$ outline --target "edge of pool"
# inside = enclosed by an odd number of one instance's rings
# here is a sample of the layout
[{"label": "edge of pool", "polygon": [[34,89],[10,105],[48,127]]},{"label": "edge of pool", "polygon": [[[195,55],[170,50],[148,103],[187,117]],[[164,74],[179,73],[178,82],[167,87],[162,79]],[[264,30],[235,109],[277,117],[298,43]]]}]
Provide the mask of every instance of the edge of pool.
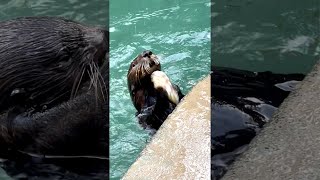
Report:
[{"label": "edge of pool", "polygon": [[272,119],[252,141],[249,145],[248,150],[239,156],[222,179],[243,179],[247,180],[262,179],[320,179],[320,101],[319,97],[320,93],[320,60],[314,65],[313,69],[289,96],[281,105],[275,114]]},{"label": "edge of pool", "polygon": [[210,179],[210,174],[211,158],[210,154],[211,146],[210,142],[211,134],[210,122],[211,116],[211,96],[210,92],[211,86],[210,75],[209,75],[196,84],[178,105],[174,111],[169,116],[154,136],[141,153],[135,162],[131,166],[122,179],[124,180],[137,179],[141,180],[146,179]]}]

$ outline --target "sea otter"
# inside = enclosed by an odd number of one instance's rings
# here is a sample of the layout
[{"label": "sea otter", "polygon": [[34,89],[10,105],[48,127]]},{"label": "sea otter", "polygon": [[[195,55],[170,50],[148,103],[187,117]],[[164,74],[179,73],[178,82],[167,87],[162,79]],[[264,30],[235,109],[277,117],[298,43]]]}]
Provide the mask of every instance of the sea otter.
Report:
[{"label": "sea otter", "polygon": [[[9,175],[15,176],[19,172],[41,177],[41,171],[49,166],[53,166],[52,171],[45,172],[56,177],[81,177],[76,173],[70,173],[63,175],[66,170],[74,169],[78,171],[81,166],[88,170],[92,166],[96,167],[94,171],[86,173],[91,174],[99,172],[101,177],[108,177],[108,130],[109,106],[108,96],[109,64],[107,55],[109,50],[109,36],[108,31],[102,28],[87,26],[73,21],[55,17],[24,17],[11,20],[0,22],[0,146],[0,158],[10,159],[1,165]],[[38,170],[26,168],[15,170],[22,164],[32,166],[36,165]],[[65,164],[69,164],[67,169],[61,169]],[[89,164],[87,160],[93,160],[94,164]],[[51,157],[49,162],[46,157]],[[20,158],[16,159],[18,153]]]},{"label": "sea otter", "polygon": [[294,88],[296,84],[304,78],[304,74],[277,74],[270,72],[254,72],[230,68],[212,66],[211,81],[211,143],[212,179],[220,179],[227,170],[229,165],[234,161],[236,157],[244,151],[246,147],[261,129],[265,123],[269,121],[275,111]]},{"label": "sea otter", "polygon": [[38,110],[44,107],[47,108],[76,95],[81,83],[88,79],[95,75],[98,68],[102,64],[105,59],[108,48],[108,32],[101,28],[91,27],[83,25],[73,21],[54,17],[23,17],[15,19],[0,22],[0,113],[20,103],[25,109],[35,108]]},{"label": "sea otter", "polygon": [[[66,101],[44,111],[34,112],[31,113],[26,111],[15,114],[11,117],[12,111],[9,110],[4,112],[0,115],[0,123],[1,127],[0,136],[0,154],[8,148],[26,152],[47,155],[62,155],[66,156],[71,155],[88,155],[103,156],[107,157],[108,153],[108,120],[109,116],[107,95],[108,91],[107,87],[99,85],[102,90],[97,92],[92,88],[89,89],[91,82],[87,81],[80,88],[80,93],[72,99],[67,99]],[[104,81],[108,82],[108,67],[106,62],[102,67],[101,71]],[[7,120],[10,117],[10,121]]]},{"label": "sea otter", "polygon": [[160,127],[167,117],[174,109],[178,103],[184,96],[180,89],[177,85],[171,83],[169,79],[161,70],[161,65],[159,61],[157,56],[147,49],[137,56],[131,63],[127,75],[128,87],[130,94],[131,99],[137,111],[136,115],[139,121],[140,125],[144,128],[155,129],[156,131]]}]

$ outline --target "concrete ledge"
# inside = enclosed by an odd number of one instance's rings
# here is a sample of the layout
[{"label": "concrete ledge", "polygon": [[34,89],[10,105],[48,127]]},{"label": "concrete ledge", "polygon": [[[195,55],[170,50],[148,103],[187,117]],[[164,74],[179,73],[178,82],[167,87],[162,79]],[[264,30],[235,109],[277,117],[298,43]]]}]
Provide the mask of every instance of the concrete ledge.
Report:
[{"label": "concrete ledge", "polygon": [[320,65],[318,62],[310,74],[299,84],[297,89],[289,95],[289,96],[283,103],[275,114],[274,118],[251,143],[248,150],[233,164],[223,179],[229,180],[230,179],[257,180],[270,179],[274,180],[281,179],[320,179]]},{"label": "concrete ledge", "polygon": [[123,179],[128,180],[134,179],[135,180],[178,179],[210,179],[210,164],[211,166],[210,157],[210,110],[210,102],[211,98],[210,93],[210,75],[196,85],[177,107],[174,112],[170,115],[140,155],[140,156],[130,168],[123,178]]}]

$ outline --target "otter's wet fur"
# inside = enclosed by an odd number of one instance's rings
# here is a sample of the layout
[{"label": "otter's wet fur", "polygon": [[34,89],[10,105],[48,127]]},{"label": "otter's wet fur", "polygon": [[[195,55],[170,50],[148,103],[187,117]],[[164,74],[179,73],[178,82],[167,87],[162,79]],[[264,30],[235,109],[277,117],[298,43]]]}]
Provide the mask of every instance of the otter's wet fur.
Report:
[{"label": "otter's wet fur", "polygon": [[[108,94],[108,87],[102,86],[103,92],[99,92],[98,97],[94,89],[88,90],[91,82],[85,82],[80,90],[80,94],[74,98],[58,105],[43,112],[38,112],[31,115],[27,112],[16,114],[8,123],[8,115],[9,111],[0,115],[0,152],[4,152],[8,148],[32,153],[36,153],[46,155],[83,155],[108,156],[108,131],[109,105],[105,95]],[[104,81],[108,82],[108,62],[102,68],[102,72]]]},{"label": "otter's wet fur", "polygon": [[[29,157],[26,163],[36,164],[40,165],[39,160],[49,156],[60,156],[64,157],[77,156],[98,156],[89,159],[102,159],[98,165],[103,169],[96,169],[104,175],[108,173],[108,127],[109,109],[108,98],[109,64],[106,57],[109,50],[109,35],[107,31],[101,28],[89,27],[66,19],[51,17],[26,17],[0,22],[0,144],[0,157],[10,159],[11,164],[19,164],[8,167],[7,173],[11,175],[22,172],[8,172],[16,168],[23,159],[18,159],[9,155],[21,152]],[[22,171],[28,174],[36,169],[24,168]],[[80,160],[75,166],[79,167],[81,162],[85,168],[86,161]],[[61,174],[57,168],[47,173]],[[57,158],[66,163],[71,161],[67,159]],[[34,159],[34,154],[40,157]],[[46,167],[45,163],[40,167]],[[57,162],[52,158],[53,163]]]},{"label": "otter's wet fur", "polygon": [[[84,80],[89,79],[89,76],[93,76],[93,70],[103,63],[108,47],[108,32],[100,28],[95,28],[86,26],[73,21],[55,17],[24,17],[11,20],[0,22],[0,112],[1,112],[19,103],[28,108],[37,106],[42,107],[46,104],[46,107],[60,103],[66,99],[75,96],[80,85]],[[18,92],[18,98],[16,96],[13,92]],[[20,100],[17,103],[16,99]]]},{"label": "otter's wet fur", "polygon": [[[102,133],[106,132],[108,114],[107,107],[107,88],[104,82],[108,80],[108,62],[105,61],[109,46],[108,39],[108,32],[101,28],[89,27],[70,20],[54,17],[26,17],[0,22],[0,128],[0,144],[5,148],[10,148],[45,154],[73,154],[90,153],[97,142],[102,136],[107,141]],[[23,89],[22,95],[11,95],[15,89]],[[29,110],[30,107],[41,107],[46,105],[46,109]],[[106,148],[97,148],[105,154]],[[103,67],[101,73],[99,68],[103,63]],[[104,77],[100,74],[104,72]]]},{"label": "otter's wet fur", "polygon": [[265,72],[254,72],[238,69],[223,67],[211,66],[211,98],[211,159],[212,163],[211,168],[211,179],[220,179],[226,172],[237,157],[242,154],[246,147],[250,142],[261,130],[266,122],[270,121],[274,113],[291,91],[295,89],[296,84],[304,79],[304,74],[278,74],[267,71]]},{"label": "otter's wet fur", "polygon": [[[161,71],[161,65],[156,56],[150,51],[144,51],[135,58],[131,63],[128,72],[127,77],[128,83],[128,87],[130,94],[131,99],[137,111],[136,115],[141,126],[148,129],[155,130],[159,129],[162,124],[170,113],[173,111],[176,106],[177,105],[173,103],[168,99],[163,91],[155,88],[153,83],[151,80],[151,74],[156,71]],[[184,96],[178,86],[173,84],[173,86],[176,90],[179,96],[179,102]]]},{"label": "otter's wet fur", "polygon": [[[8,111],[0,116],[0,157],[10,159],[1,164],[9,176],[13,177],[26,174],[30,177],[42,178],[55,177],[59,179],[88,179],[92,178],[107,179],[109,172],[108,154],[109,156],[109,135],[108,131],[109,107],[109,102],[107,98],[104,94],[109,94],[107,85],[103,87],[103,93],[99,91],[97,95],[94,89],[88,89],[91,83],[88,81],[80,87],[78,95],[74,98],[59,104],[43,112],[38,112],[30,115],[26,112],[14,116],[10,121],[11,125],[8,125]],[[109,76],[108,69],[108,61],[102,66],[101,73],[104,81],[108,82]]]}]

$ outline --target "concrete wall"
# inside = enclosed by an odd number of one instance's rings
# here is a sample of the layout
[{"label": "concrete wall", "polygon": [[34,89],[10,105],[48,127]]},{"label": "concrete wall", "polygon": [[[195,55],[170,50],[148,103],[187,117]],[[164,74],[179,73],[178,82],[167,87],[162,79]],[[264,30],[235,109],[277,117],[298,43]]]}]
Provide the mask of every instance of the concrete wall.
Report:
[{"label": "concrete wall", "polygon": [[252,142],[249,146],[249,148],[233,165],[224,177],[224,180],[234,179],[253,180],[260,179],[258,180],[270,179],[274,180],[281,179],[320,179],[320,65],[318,62],[310,74],[299,84],[297,89],[293,92],[288,97],[279,108],[272,120]]},{"label": "concrete wall", "polygon": [[134,179],[135,180],[155,180],[159,179],[163,180],[168,179],[210,179],[210,164],[211,166],[210,157],[210,110],[211,112],[210,103],[211,98],[210,93],[210,78],[209,76],[198,83],[176,108],[174,112],[170,115],[158,131],[154,136],[151,141],[142,152],[140,156],[130,168],[123,178],[123,179],[128,180]]}]

